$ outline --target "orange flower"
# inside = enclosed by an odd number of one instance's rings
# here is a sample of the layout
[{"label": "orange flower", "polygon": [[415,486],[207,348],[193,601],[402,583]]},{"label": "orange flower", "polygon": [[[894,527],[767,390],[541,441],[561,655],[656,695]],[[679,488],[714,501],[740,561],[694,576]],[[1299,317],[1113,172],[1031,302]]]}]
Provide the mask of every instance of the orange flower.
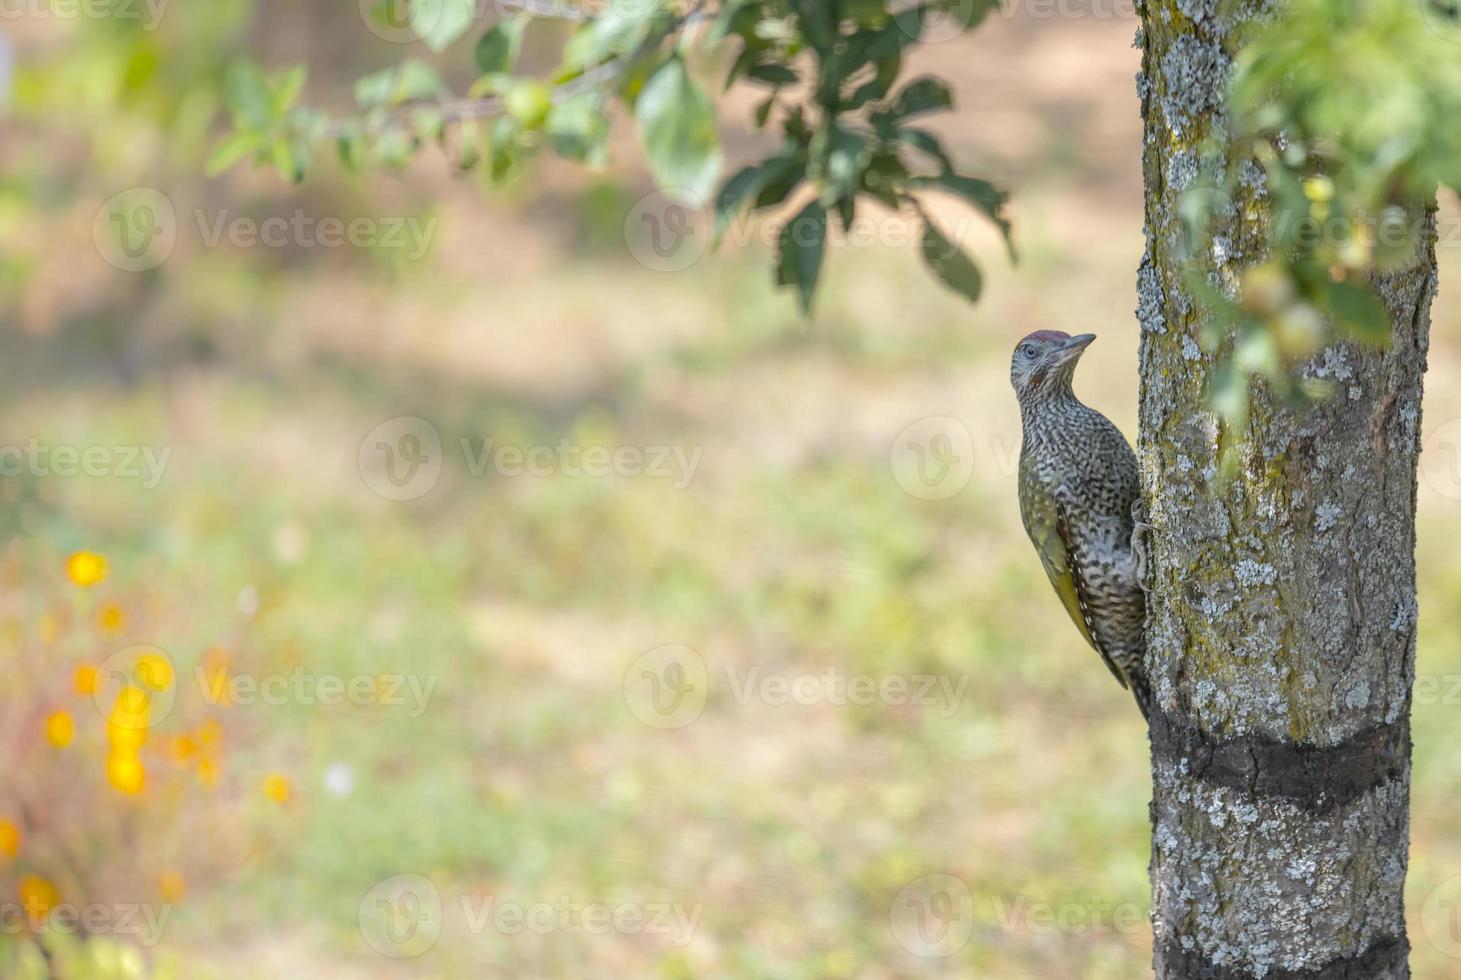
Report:
[{"label": "orange flower", "polygon": [[277,804],[283,805],[289,800],[291,793],[291,783],[286,777],[280,774],[275,773],[267,776],[263,787],[265,796]]},{"label": "orange flower", "polygon": [[96,693],[98,672],[96,668],[88,665],[83,665],[75,668],[73,679],[74,688],[77,694],[90,696]]},{"label": "orange flower", "polygon": [[195,738],[185,735],[171,738],[167,743],[168,755],[177,765],[186,765],[199,753],[198,744]]},{"label": "orange flower", "polygon": [[59,749],[69,746],[75,737],[75,724],[73,718],[68,712],[58,710],[50,714],[47,719],[45,728],[47,741],[54,747]]},{"label": "orange flower", "polygon": [[104,556],[85,550],[71,554],[66,563],[66,573],[73,583],[82,587],[90,587],[102,581],[107,575],[107,561]]},{"label": "orange flower", "polygon": [[215,759],[205,756],[199,760],[197,772],[200,784],[206,789],[211,790],[217,787],[221,778],[220,767]]},{"label": "orange flower", "polygon": [[159,890],[165,902],[172,904],[180,904],[186,893],[186,882],[181,873],[173,869],[169,869],[160,874],[158,880]]},{"label": "orange flower", "polygon": [[102,631],[113,632],[118,631],[125,625],[126,619],[125,611],[117,604],[113,602],[106,602],[99,608],[97,615],[97,624]]},{"label": "orange flower", "polygon": [[134,750],[114,747],[107,761],[107,775],[112,786],[124,795],[134,796],[140,794],[145,787],[146,781],[145,769]]},{"label": "orange flower", "polygon": [[19,882],[18,891],[22,907],[28,918],[34,921],[44,920],[55,907],[60,904],[60,896],[56,886],[47,879],[34,875],[28,875]]},{"label": "orange flower", "polygon": [[10,858],[16,857],[20,849],[22,837],[20,830],[13,822],[5,819],[0,819],[0,854]]}]

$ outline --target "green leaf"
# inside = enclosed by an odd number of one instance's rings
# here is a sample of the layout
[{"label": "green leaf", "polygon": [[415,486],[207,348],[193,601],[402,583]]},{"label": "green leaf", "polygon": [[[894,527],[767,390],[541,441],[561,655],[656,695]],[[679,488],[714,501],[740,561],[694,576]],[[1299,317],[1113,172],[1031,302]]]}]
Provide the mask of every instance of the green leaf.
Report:
[{"label": "green leaf", "polygon": [[767,203],[779,203],[801,177],[803,168],[794,157],[779,156],[766,159],[760,163],[743,167],[724,183],[716,197],[714,205],[715,235],[717,241],[748,200],[753,200],[755,207],[763,206],[760,199],[770,188],[775,188],[776,201]]},{"label": "green leaf", "polygon": [[261,142],[259,134],[251,131],[241,131],[232,133],[222,139],[211,152],[205,166],[205,173],[210,177],[215,177],[231,168],[245,157],[257,151]]},{"label": "green leaf", "polygon": [[336,145],[337,155],[341,165],[348,173],[359,173],[363,169],[366,159],[367,148],[365,138],[359,132],[344,134],[336,138]]},{"label": "green leaf", "polygon": [[399,66],[369,75],[358,80],[355,86],[355,96],[358,104],[364,108],[395,106],[407,101],[433,99],[438,97],[446,90],[434,68],[416,59],[408,59]]},{"label": "green leaf", "polygon": [[827,225],[827,212],[820,202],[813,201],[784,226],[779,237],[779,254],[776,283],[780,286],[794,286],[798,292],[798,305],[803,315],[809,316],[825,249]]},{"label": "green leaf", "polygon": [[439,142],[443,140],[445,135],[445,120],[441,111],[433,107],[422,107],[414,110],[411,114],[411,123],[420,137]]},{"label": "green leaf", "polygon": [[527,18],[521,17],[500,21],[480,36],[474,50],[474,59],[478,70],[484,74],[510,72],[519,54]]},{"label": "green leaf", "polygon": [[306,79],[307,69],[303,66],[295,66],[282,74],[274,87],[273,112],[276,117],[282,115],[294,105]]},{"label": "green leaf", "polygon": [[1368,289],[1355,283],[1326,281],[1323,292],[1323,300],[1338,325],[1355,337],[1369,343],[1382,343],[1388,340],[1393,328],[1392,318],[1385,304]]},{"label": "green leaf", "polygon": [[236,61],[230,67],[225,78],[225,103],[233,113],[240,126],[261,129],[269,127],[274,118],[274,98],[269,85],[256,63],[245,59]]},{"label": "green leaf", "polygon": [[991,220],[1001,230],[1012,262],[1017,259],[1010,222],[1004,216],[1003,209],[1008,200],[1008,195],[987,181],[950,172],[945,172],[933,178],[917,178],[912,182],[918,186],[932,186],[954,193],[973,206]]},{"label": "green leaf", "polygon": [[309,159],[309,149],[306,143],[285,137],[275,139],[272,145],[272,157],[275,168],[285,179],[295,183],[301,183],[306,175]]},{"label": "green leaf", "polygon": [[432,51],[440,52],[460,37],[470,25],[475,13],[475,0],[410,0],[410,26]]},{"label": "green leaf", "polygon": [[730,0],[722,6],[709,32],[709,40],[713,43],[718,43],[733,34],[748,41],[753,38],[756,25],[760,21],[761,13],[759,3],[754,0]]},{"label": "green leaf", "polygon": [[796,84],[799,80],[798,74],[792,69],[784,64],[776,62],[768,62],[752,66],[746,73],[749,78],[777,86]]},{"label": "green leaf", "polygon": [[599,163],[603,161],[605,145],[609,131],[609,120],[605,112],[603,92],[594,90],[586,90],[554,105],[547,119],[546,130],[550,145],[559,156],[579,162]]},{"label": "green leaf", "polygon": [[635,107],[641,139],[657,182],[663,187],[688,189],[703,198],[708,196],[719,172],[721,157],[714,108],[710,99],[690,78],[681,58],[673,57],[651,76],[640,94]]},{"label": "green leaf", "polygon": [[893,138],[926,154],[939,163],[942,170],[946,172],[952,170],[952,163],[944,150],[939,140],[932,134],[924,130],[911,128],[898,128],[893,133]]},{"label": "green leaf", "polygon": [[921,243],[922,256],[938,278],[946,285],[971,301],[978,301],[982,288],[982,277],[976,265],[956,244],[949,239],[925,216],[925,228]]},{"label": "green leaf", "polygon": [[887,114],[894,119],[902,119],[928,112],[952,108],[952,95],[946,83],[930,76],[923,76],[910,82],[900,90]]},{"label": "green leaf", "polygon": [[568,73],[591,67],[611,58],[626,55],[636,49],[647,31],[653,15],[658,13],[659,4],[648,0],[624,5],[625,9],[619,11],[614,4],[604,13],[583,25],[569,40],[564,48],[562,69]]},{"label": "green leaf", "polygon": [[501,116],[494,120],[489,133],[489,161],[488,174],[494,184],[500,184],[508,179],[517,169],[520,159],[518,143],[519,127],[517,122],[512,116]]}]

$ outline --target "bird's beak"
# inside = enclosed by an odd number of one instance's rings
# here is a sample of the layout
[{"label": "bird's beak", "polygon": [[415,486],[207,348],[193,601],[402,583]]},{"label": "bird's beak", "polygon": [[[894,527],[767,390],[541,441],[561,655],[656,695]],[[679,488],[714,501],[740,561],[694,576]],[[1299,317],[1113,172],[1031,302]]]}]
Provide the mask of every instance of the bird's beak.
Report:
[{"label": "bird's beak", "polygon": [[1078,358],[1081,354],[1096,338],[1095,334],[1088,333],[1070,337],[1055,351],[1057,364],[1064,364]]}]

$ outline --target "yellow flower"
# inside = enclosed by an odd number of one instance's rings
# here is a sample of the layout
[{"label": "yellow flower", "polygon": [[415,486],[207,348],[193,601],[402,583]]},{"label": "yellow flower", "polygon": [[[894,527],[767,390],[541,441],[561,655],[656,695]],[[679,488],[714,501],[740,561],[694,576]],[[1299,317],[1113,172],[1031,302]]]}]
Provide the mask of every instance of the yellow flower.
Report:
[{"label": "yellow flower", "polygon": [[60,895],[55,885],[46,879],[35,875],[29,875],[21,879],[18,889],[21,904],[28,918],[35,920],[43,920],[55,906],[60,905]]},{"label": "yellow flower", "polygon": [[62,630],[62,622],[57,616],[47,613],[41,617],[38,626],[38,634],[43,644],[50,645],[55,643],[60,637]]},{"label": "yellow flower", "polygon": [[197,735],[200,746],[205,750],[211,750],[217,747],[221,741],[222,731],[222,724],[216,719],[208,718],[199,727]]},{"label": "yellow flower", "polygon": [[0,819],[0,854],[10,858],[16,857],[19,852],[22,838],[19,828],[9,820]]},{"label": "yellow flower", "polygon": [[55,748],[64,748],[71,744],[75,735],[75,724],[71,715],[67,712],[58,710],[50,714],[47,719],[45,728],[47,741]]},{"label": "yellow flower", "polygon": [[66,573],[73,583],[82,587],[90,587],[102,581],[107,575],[107,561],[104,556],[85,550],[72,554],[68,559],[66,565]]},{"label": "yellow flower", "polygon": [[146,693],[128,685],[119,693],[108,719],[107,735],[114,748],[135,750],[145,743],[150,720],[150,699]]},{"label": "yellow flower", "polygon": [[125,611],[117,604],[113,602],[107,602],[102,605],[97,614],[97,624],[102,631],[113,632],[118,631],[125,625],[126,619]]},{"label": "yellow flower", "polygon": [[83,665],[75,668],[73,679],[74,687],[77,694],[84,695],[94,695],[97,689],[97,679],[98,673],[96,668],[88,665]]},{"label": "yellow flower", "polygon": [[125,795],[139,795],[145,787],[146,777],[145,769],[134,750],[114,747],[107,761],[107,773],[109,781],[114,788]]},{"label": "yellow flower", "polygon": [[164,691],[171,687],[174,681],[174,671],[171,661],[162,653],[155,652],[142,655],[138,660],[132,675],[141,686],[156,691]]},{"label": "yellow flower", "polygon": [[200,784],[206,789],[211,790],[217,787],[221,777],[220,769],[217,761],[213,758],[205,756],[199,760],[197,772]]},{"label": "yellow flower", "polygon": [[158,880],[159,890],[165,902],[172,904],[180,903],[186,894],[186,882],[181,873],[173,869],[169,869],[160,874]]},{"label": "yellow flower", "polygon": [[289,800],[291,793],[291,783],[285,776],[275,773],[267,776],[264,782],[264,792],[267,798],[278,804],[282,805]]}]

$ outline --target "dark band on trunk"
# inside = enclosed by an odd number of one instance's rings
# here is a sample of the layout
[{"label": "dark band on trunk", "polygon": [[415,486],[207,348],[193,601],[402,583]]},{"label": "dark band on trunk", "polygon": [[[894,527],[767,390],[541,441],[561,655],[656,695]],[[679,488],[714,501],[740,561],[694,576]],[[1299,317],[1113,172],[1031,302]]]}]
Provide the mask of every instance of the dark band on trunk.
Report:
[{"label": "dark band on trunk", "polygon": [[[1408,975],[1405,970],[1409,949],[1408,941],[1402,936],[1386,936],[1377,938],[1364,953],[1337,958],[1319,967],[1300,970],[1273,969],[1264,974],[1263,980],[1374,980],[1378,977],[1392,977]],[[1257,980],[1256,975],[1245,970],[1214,964],[1196,953],[1183,950],[1178,943],[1170,942],[1161,949],[1158,975],[1183,980]]]},{"label": "dark band on trunk", "polygon": [[1403,772],[1410,753],[1409,717],[1363,730],[1341,743],[1327,747],[1296,743],[1262,735],[1213,737],[1186,720],[1180,720],[1158,709],[1150,716],[1153,756],[1174,765],[1186,759],[1189,773],[1208,784],[1230,788],[1257,800],[1280,800],[1319,814],[1346,805]]}]

